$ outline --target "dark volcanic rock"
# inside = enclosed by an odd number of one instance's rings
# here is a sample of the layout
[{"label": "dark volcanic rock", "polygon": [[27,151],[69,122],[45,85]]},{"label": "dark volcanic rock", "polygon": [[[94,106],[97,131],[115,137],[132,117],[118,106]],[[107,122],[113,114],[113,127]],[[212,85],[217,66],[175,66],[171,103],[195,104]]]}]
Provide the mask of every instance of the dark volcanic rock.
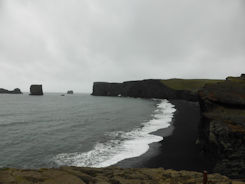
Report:
[{"label": "dark volcanic rock", "polygon": [[197,101],[197,98],[198,99],[196,94],[190,91],[180,90],[175,90],[170,88],[165,85],[159,80],[149,79],[150,80],[135,81],[131,81],[120,83],[95,82],[93,86],[93,90],[92,95],[97,96],[116,96],[133,97],[150,98],[171,99],[183,99],[193,101]]},{"label": "dark volcanic rock", "polygon": [[210,158],[217,162],[214,168],[214,171],[224,174],[230,177],[239,178],[245,178],[245,106],[245,80],[241,77],[228,77],[226,81],[220,83],[214,84],[210,84],[206,85],[203,89],[198,92],[200,100],[201,111],[202,115],[202,120],[200,126],[200,142],[203,148],[204,153]]},{"label": "dark volcanic rock", "polygon": [[15,88],[15,89],[11,91],[1,88],[0,89],[0,95],[1,93],[4,94],[22,94],[21,90],[19,88]]},{"label": "dark volcanic rock", "polygon": [[30,95],[43,95],[42,85],[31,85],[30,90]]},{"label": "dark volcanic rock", "polygon": [[67,94],[74,94],[73,90],[69,90],[68,92],[67,90]]}]

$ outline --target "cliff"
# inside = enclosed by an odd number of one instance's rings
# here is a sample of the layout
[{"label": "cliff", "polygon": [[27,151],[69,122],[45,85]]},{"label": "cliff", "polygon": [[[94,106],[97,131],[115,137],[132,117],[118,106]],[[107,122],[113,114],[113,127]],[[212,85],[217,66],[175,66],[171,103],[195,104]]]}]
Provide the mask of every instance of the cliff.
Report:
[{"label": "cliff", "polygon": [[214,172],[218,172],[226,175],[230,177],[239,178],[245,178],[245,106],[245,79],[243,75],[240,77],[228,77],[226,81],[215,84],[210,84],[206,85],[203,89],[198,92],[202,116],[202,120],[200,126],[200,135],[199,140],[204,152],[209,158],[214,160],[216,164],[214,168]]},{"label": "cliff", "polygon": [[43,95],[43,92],[42,85],[31,85],[30,88],[30,95]]},{"label": "cliff", "polygon": [[225,80],[207,80],[203,79],[185,80],[181,79],[159,80],[154,80],[132,81],[120,83],[116,83],[94,82],[93,91],[92,95],[99,96],[119,96],[134,97],[149,98],[172,99],[182,99],[192,101],[199,101],[202,116],[199,127],[199,138],[197,142],[201,147],[203,152],[209,159],[215,163],[213,171],[226,175],[233,178],[245,178],[245,74],[243,74],[239,77],[229,77]]},{"label": "cliff", "polygon": [[21,90],[19,88],[15,88],[15,89],[11,91],[1,88],[0,89],[0,94],[22,94]]},{"label": "cliff", "polygon": [[198,100],[197,95],[197,93],[191,91],[185,90],[176,90],[171,88],[166,85],[160,80],[148,79],[150,80],[135,81],[131,81],[120,83],[95,82],[93,86],[93,90],[92,95],[97,96],[116,96],[133,97],[150,98],[171,99],[183,99],[192,101],[196,101]]},{"label": "cliff", "polygon": [[[7,169],[0,169],[0,183],[7,184],[73,184],[167,184],[171,183],[186,184],[199,184],[203,182],[203,174],[197,172],[183,171],[165,170],[161,168],[153,169],[147,169],[143,168],[139,169],[124,169],[112,167],[97,169],[93,168],[65,167],[59,168],[44,169],[34,170]],[[209,174],[208,177],[208,182],[218,184],[229,184],[234,183],[241,184],[244,182],[237,182],[233,181],[226,177],[218,174]]]}]

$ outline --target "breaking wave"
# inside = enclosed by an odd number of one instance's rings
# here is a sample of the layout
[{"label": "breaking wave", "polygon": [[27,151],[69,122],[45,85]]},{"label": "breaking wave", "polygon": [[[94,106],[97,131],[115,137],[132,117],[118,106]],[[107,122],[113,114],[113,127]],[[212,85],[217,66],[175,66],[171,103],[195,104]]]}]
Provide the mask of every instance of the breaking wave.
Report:
[{"label": "breaking wave", "polygon": [[175,110],[174,106],[166,100],[160,100],[155,111],[154,112],[150,121],[142,123],[141,127],[128,132],[118,131],[108,133],[110,140],[103,143],[98,142],[93,149],[87,152],[79,153],[80,152],[72,153],[64,153],[56,155],[54,159],[55,163],[59,165],[64,165],[84,167],[106,167],[117,163],[125,159],[130,158],[137,157],[145,153],[149,148],[149,144],[161,141],[163,137],[151,134],[151,133],[156,131],[160,129],[167,128],[170,124],[172,120]]}]

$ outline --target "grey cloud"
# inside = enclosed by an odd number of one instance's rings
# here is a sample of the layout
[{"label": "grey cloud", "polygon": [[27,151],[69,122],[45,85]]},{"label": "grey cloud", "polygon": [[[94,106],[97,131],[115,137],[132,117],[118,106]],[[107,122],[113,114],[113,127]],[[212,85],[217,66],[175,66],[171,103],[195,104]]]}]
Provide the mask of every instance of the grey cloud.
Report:
[{"label": "grey cloud", "polygon": [[245,67],[245,20],[245,5],[243,0],[209,0],[205,1],[197,0],[166,0],[162,1],[156,0],[151,1],[147,0],[73,0],[69,1],[61,0],[30,0],[16,1],[0,0],[0,69],[0,87],[13,88],[17,86],[27,91],[30,83],[44,83],[46,91],[65,91],[69,89],[84,92],[91,92],[93,81],[119,81],[149,78],[168,78],[172,77],[197,78],[223,78],[228,75],[239,75]]}]

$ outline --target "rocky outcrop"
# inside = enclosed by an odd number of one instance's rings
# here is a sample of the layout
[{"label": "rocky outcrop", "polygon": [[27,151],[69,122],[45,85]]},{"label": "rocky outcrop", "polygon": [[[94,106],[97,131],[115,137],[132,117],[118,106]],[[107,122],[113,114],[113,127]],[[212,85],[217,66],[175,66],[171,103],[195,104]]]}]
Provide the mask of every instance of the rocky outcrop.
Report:
[{"label": "rocky outcrop", "polygon": [[[136,169],[131,168],[129,169],[125,169],[112,167],[106,168],[90,168],[68,167],[63,167],[59,168],[46,169],[32,170],[8,169],[0,169],[0,183],[7,184],[73,184],[175,184],[198,184],[203,183],[203,174],[197,172],[183,171],[165,170],[161,168],[153,169],[144,169],[146,168]],[[233,181],[226,177],[218,174],[209,174],[208,177],[208,183],[223,184],[229,184],[233,183]],[[235,180],[234,184],[236,184]],[[242,184],[243,182],[239,182]]]},{"label": "rocky outcrop", "polygon": [[133,97],[150,98],[171,99],[183,99],[193,101],[198,101],[197,94],[191,91],[183,90],[175,90],[170,88],[165,85],[160,80],[148,79],[150,80],[135,81],[131,81],[120,83],[95,82],[93,86],[93,90],[92,95],[97,96],[116,96]]},{"label": "rocky outcrop", "polygon": [[0,94],[22,94],[21,90],[19,88],[15,88],[15,89],[11,91],[1,88],[0,89]]},{"label": "rocky outcrop", "polygon": [[68,92],[67,90],[67,94],[74,94],[73,90],[69,90]]},{"label": "rocky outcrop", "polygon": [[210,84],[206,85],[203,89],[198,92],[202,116],[202,120],[200,126],[200,135],[199,140],[204,152],[209,158],[214,160],[216,163],[214,170],[215,171],[234,178],[245,178],[245,79],[243,74],[241,77],[228,77],[226,81],[215,84]]},{"label": "rocky outcrop", "polygon": [[30,88],[30,95],[43,95],[43,92],[42,85],[31,85]]}]

